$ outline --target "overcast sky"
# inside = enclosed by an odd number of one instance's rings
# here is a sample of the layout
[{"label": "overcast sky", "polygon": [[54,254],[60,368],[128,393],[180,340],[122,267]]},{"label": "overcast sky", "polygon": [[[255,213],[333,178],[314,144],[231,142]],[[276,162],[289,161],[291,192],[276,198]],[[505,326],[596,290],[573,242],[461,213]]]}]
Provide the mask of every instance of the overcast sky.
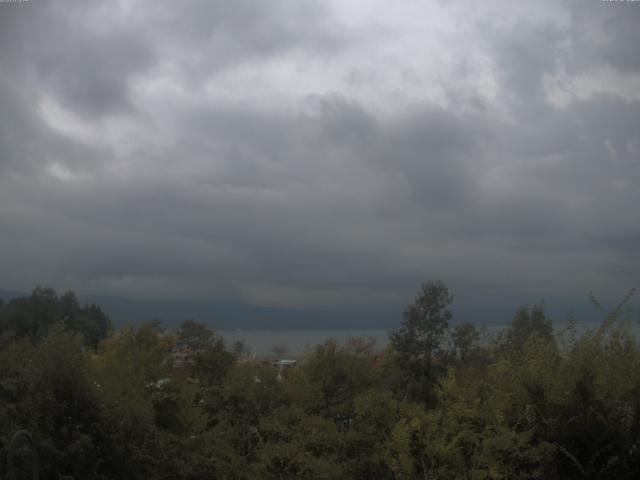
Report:
[{"label": "overcast sky", "polygon": [[591,291],[603,297],[620,298],[640,279],[640,2],[564,1],[415,1],[349,0],[47,1],[0,2],[0,289],[29,290],[38,283],[79,292],[143,297],[224,299],[282,307],[331,308],[391,308],[408,303],[423,280],[444,279],[460,302],[481,308],[512,299],[583,298]]}]

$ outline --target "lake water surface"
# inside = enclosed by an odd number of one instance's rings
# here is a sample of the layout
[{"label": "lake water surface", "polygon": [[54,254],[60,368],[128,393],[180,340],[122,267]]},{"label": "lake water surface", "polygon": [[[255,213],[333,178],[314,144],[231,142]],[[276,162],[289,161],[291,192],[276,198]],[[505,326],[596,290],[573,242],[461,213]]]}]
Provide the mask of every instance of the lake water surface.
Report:
[{"label": "lake water surface", "polygon": [[353,337],[367,337],[375,339],[375,347],[380,350],[384,349],[389,340],[388,336],[389,330],[383,329],[374,329],[370,330],[224,330],[218,332],[229,344],[239,340],[255,355],[261,356],[270,354],[273,347],[286,347],[287,355],[297,356],[331,338],[335,339],[339,344],[343,344]]},{"label": "lake water surface", "polygon": [[[339,344],[343,344],[351,338],[360,337],[367,337],[375,340],[375,349],[382,351],[389,342],[389,329],[344,329],[330,330],[326,329],[310,330],[222,330],[217,332],[230,344],[238,340],[243,342],[253,355],[263,356],[272,354],[273,347],[286,347],[286,356],[298,356],[331,338],[335,339]],[[496,326],[480,327],[482,341],[487,341],[500,332],[506,326]],[[580,332],[597,326],[597,324],[577,324],[576,329]],[[633,327],[636,338],[640,340],[640,326],[636,323]],[[565,328],[566,324],[558,324],[554,326],[558,330]]]}]

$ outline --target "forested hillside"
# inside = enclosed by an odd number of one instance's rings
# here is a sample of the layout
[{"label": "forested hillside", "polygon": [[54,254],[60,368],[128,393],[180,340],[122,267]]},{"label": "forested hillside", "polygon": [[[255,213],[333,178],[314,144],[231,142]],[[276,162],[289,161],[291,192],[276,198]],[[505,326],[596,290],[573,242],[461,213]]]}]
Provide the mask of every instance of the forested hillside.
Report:
[{"label": "forested hillside", "polygon": [[[472,323],[450,327],[452,297],[444,283],[425,282],[414,303],[406,308],[401,328],[391,334],[390,346],[380,354],[367,339],[356,339],[341,347],[330,339],[299,360],[297,366],[280,372],[272,363],[246,358],[241,345],[228,345],[210,329],[193,321],[185,321],[178,330],[167,332],[157,322],[114,331],[98,306],[79,307],[72,293],[59,296],[51,289],[37,288],[30,297],[0,303],[0,449],[3,474],[7,444],[13,432],[24,427],[34,434],[42,465],[41,478],[108,479],[431,479],[636,478],[640,470],[640,349],[621,306],[605,316],[601,325],[580,333],[571,321],[556,335],[541,305],[518,309],[509,327],[498,337],[484,342]],[[18,459],[21,478],[31,478],[26,450]]]}]

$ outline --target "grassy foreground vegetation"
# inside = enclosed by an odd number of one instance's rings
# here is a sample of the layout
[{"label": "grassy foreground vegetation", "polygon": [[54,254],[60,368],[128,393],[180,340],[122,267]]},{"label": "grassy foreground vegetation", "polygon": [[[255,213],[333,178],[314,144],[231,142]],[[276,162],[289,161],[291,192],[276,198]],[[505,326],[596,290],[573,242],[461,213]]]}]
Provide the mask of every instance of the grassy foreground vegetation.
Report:
[{"label": "grassy foreground vegetation", "polygon": [[[187,320],[177,332],[164,332],[157,322],[113,331],[107,318],[98,307],[79,307],[72,292],[59,296],[49,289],[37,288],[30,297],[0,304],[0,451],[3,463],[10,434],[24,427],[32,432],[39,447],[43,478],[108,479],[486,479],[635,479],[640,471],[640,350],[620,307],[606,317],[601,325],[579,333],[572,322],[556,335],[542,307],[520,308],[501,336],[483,343],[473,324],[450,326],[452,297],[443,283],[427,282],[405,312],[402,327],[391,335],[390,347],[378,354],[366,339],[355,339],[343,347],[329,340],[301,359],[282,379],[272,365],[246,360],[238,346],[232,348],[205,326]],[[20,472],[28,479],[26,466]]]}]

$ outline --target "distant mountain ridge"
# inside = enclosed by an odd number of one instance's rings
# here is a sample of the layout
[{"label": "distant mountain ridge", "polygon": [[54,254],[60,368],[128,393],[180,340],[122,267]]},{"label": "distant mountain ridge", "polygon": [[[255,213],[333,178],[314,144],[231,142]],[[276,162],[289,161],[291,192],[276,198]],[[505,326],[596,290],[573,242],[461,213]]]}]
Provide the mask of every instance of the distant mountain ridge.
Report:
[{"label": "distant mountain ridge", "polygon": [[166,328],[176,326],[186,319],[193,319],[218,330],[241,329],[263,329],[286,330],[293,329],[394,328],[400,323],[401,313],[391,311],[357,311],[353,312],[300,310],[251,305],[237,302],[221,301],[161,300],[143,300],[95,295],[78,296],[83,303],[96,303],[109,315],[116,326],[140,324],[155,318],[159,319]]},{"label": "distant mountain ridge", "polygon": [[30,295],[22,292],[13,291],[5,290],[0,290],[0,299],[4,300],[5,301],[9,301],[15,298],[18,298],[26,296]]},{"label": "distant mountain ridge", "polygon": [[[77,295],[81,304],[95,303],[108,315],[115,327],[140,325],[153,319],[159,319],[166,328],[177,327],[184,319],[194,319],[216,330],[251,329],[284,330],[351,329],[397,329],[403,320],[402,308],[372,311],[339,311],[301,310],[261,306],[229,301],[163,300],[144,300],[95,294]],[[454,316],[452,323],[472,322],[478,325],[490,326],[505,325],[512,319],[518,305],[471,308],[457,308],[455,302],[452,309]],[[573,309],[579,323],[599,322],[598,313],[586,302],[582,302],[577,309]],[[564,301],[547,310],[557,325],[564,323],[571,308]],[[27,293],[8,290],[0,290],[0,299],[5,301],[31,295]]]},{"label": "distant mountain ridge", "polygon": [[[143,300],[96,294],[78,295],[78,299],[81,304],[96,304],[108,315],[115,327],[140,325],[153,319],[159,319],[166,328],[177,327],[184,319],[193,319],[207,325],[216,330],[245,329],[270,329],[279,330],[302,329],[334,329],[353,328],[358,329],[381,328],[395,328],[400,322],[401,316],[398,312],[388,311],[365,312],[361,311],[345,312],[308,311],[260,306],[228,301],[156,300]],[[5,290],[0,290],[0,299],[8,301],[15,298],[28,297],[30,293]]]}]

